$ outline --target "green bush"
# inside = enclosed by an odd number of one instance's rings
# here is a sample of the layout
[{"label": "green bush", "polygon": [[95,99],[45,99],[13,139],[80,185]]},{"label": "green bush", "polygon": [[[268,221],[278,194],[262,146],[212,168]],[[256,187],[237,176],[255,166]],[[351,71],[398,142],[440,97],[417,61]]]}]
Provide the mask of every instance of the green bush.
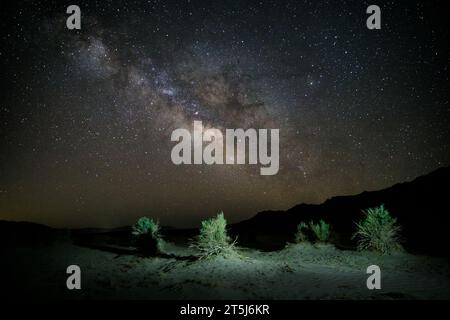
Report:
[{"label": "green bush", "polygon": [[377,251],[383,254],[388,254],[395,250],[400,248],[400,234],[401,228],[397,223],[397,219],[391,216],[388,210],[384,208],[384,204],[378,207],[370,208],[364,211],[366,217],[359,223],[357,223],[357,229],[352,239],[357,239],[358,247],[359,250],[370,250]]},{"label": "green bush", "polygon": [[202,221],[199,235],[190,246],[197,249],[200,251],[200,258],[206,258],[220,255],[227,256],[235,253],[235,245],[236,241],[232,242],[226,231],[227,222],[222,211],[216,217]]},{"label": "green bush", "polygon": [[142,217],[138,219],[138,220],[132,227],[132,233],[137,236],[147,234],[149,233],[155,236],[159,235],[159,225],[158,223],[153,221],[153,219],[146,217]]},{"label": "green bush", "polygon": [[314,224],[312,220],[309,224],[310,228],[317,239],[317,240],[321,242],[325,242],[328,241],[330,233],[330,225],[325,222],[322,219],[318,224]]},{"label": "green bush", "polygon": [[307,232],[308,228],[308,226],[303,222],[301,222],[297,227],[297,231],[295,235],[295,242],[298,243],[305,242],[309,239],[308,238],[305,232]]},{"label": "green bush", "polygon": [[153,221],[153,219],[146,217],[141,217],[132,227],[132,233],[135,237],[137,247],[147,255],[154,255],[161,251],[162,243],[162,238],[160,234],[160,227],[158,222]]}]

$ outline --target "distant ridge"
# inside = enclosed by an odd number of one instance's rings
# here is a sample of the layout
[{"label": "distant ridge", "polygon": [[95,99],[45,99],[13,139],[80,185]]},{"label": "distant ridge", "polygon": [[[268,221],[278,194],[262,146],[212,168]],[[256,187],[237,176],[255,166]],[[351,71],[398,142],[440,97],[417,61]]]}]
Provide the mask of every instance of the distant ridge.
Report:
[{"label": "distant ridge", "polygon": [[443,167],[423,176],[417,178],[410,182],[398,183],[388,188],[376,191],[366,192],[350,196],[336,196],[319,205],[299,204],[285,211],[263,211],[251,218],[233,225],[233,233],[239,234],[239,239],[243,242],[257,247],[274,249],[283,246],[288,241],[292,241],[298,222],[323,219],[332,224],[334,235],[333,240],[338,246],[347,247],[354,247],[354,243],[350,239],[355,227],[354,223],[363,217],[361,210],[383,204],[397,218],[403,229],[402,233],[405,241],[405,248],[414,251],[435,254],[444,253],[448,256],[450,251],[446,245],[449,241],[450,221],[450,189],[448,185],[450,178],[450,167]]},{"label": "distant ridge", "polygon": [[[276,250],[285,246],[287,242],[293,241],[294,236],[297,226],[300,222],[323,219],[332,225],[332,231],[331,242],[341,248],[354,249],[356,244],[350,239],[355,229],[355,222],[359,221],[363,216],[362,210],[382,204],[397,218],[402,227],[402,234],[404,241],[404,247],[411,252],[438,255],[450,256],[448,245],[450,233],[450,189],[448,185],[450,178],[450,167],[443,167],[409,182],[399,183],[385,189],[348,196],[339,196],[333,197],[318,205],[308,204],[299,204],[285,211],[262,211],[251,218],[231,225],[230,230],[233,236],[238,237],[238,243],[243,246],[255,247],[265,250]],[[49,243],[70,237],[86,237],[102,235],[113,239],[113,242],[125,241],[128,245],[130,241],[130,227],[110,228],[54,229],[41,224],[26,222],[0,221],[0,246],[10,244]],[[177,229],[165,226],[161,232],[171,241],[182,243],[198,233],[198,229]]]}]

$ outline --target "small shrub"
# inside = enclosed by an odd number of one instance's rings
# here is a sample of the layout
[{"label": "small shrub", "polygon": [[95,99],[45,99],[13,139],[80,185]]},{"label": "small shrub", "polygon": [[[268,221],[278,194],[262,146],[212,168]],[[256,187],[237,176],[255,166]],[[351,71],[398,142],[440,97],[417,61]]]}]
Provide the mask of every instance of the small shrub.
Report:
[{"label": "small shrub", "polygon": [[383,254],[388,254],[395,250],[400,248],[400,234],[401,228],[397,223],[397,219],[391,216],[388,210],[384,208],[384,204],[380,206],[368,209],[364,211],[366,217],[359,223],[357,223],[357,229],[352,239],[357,238],[358,250],[371,250],[379,252]]},{"label": "small shrub", "polygon": [[226,226],[227,224],[222,211],[216,217],[202,221],[200,233],[191,245],[191,247],[198,249],[200,252],[200,259],[221,255],[227,256],[228,255],[235,254],[235,245],[236,241],[232,242],[230,237],[227,235]]},{"label": "small shrub", "polygon": [[308,230],[308,226],[303,222],[301,222],[297,227],[297,231],[295,235],[295,242],[297,243],[306,242],[308,239],[306,232]]},{"label": "small shrub", "polygon": [[147,234],[149,233],[153,235],[157,236],[159,232],[159,224],[151,219],[147,217],[142,217],[138,219],[138,220],[132,227],[132,233],[137,236]]},{"label": "small shrub", "polygon": [[158,222],[153,221],[153,219],[146,217],[141,217],[132,227],[132,233],[136,239],[136,244],[139,249],[147,255],[154,255],[161,251],[162,243],[162,239],[160,233],[160,227]]},{"label": "small shrub", "polygon": [[318,241],[323,242],[324,242],[328,241],[330,233],[330,225],[325,222],[321,219],[318,224],[315,224],[311,221],[309,224],[309,226]]}]

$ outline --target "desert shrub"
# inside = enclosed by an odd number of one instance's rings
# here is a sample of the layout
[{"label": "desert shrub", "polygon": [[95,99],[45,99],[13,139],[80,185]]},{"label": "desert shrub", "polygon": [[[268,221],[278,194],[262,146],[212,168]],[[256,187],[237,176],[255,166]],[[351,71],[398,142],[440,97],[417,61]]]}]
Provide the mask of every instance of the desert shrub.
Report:
[{"label": "desert shrub", "polygon": [[222,211],[216,217],[202,221],[199,235],[194,240],[190,247],[197,248],[200,252],[200,258],[206,258],[220,255],[227,256],[235,253],[235,245],[236,241],[232,241],[228,235],[226,229],[227,223]]},{"label": "desert shrub", "polygon": [[330,233],[330,225],[325,222],[321,219],[318,224],[314,224],[312,221],[308,224],[311,230],[317,239],[317,240],[321,242],[325,242],[328,241]]},{"label": "desert shrub", "polygon": [[384,204],[378,207],[370,208],[364,211],[365,217],[360,223],[357,223],[357,230],[353,236],[353,239],[357,238],[357,245],[359,250],[370,250],[377,251],[383,254],[389,254],[394,250],[400,248],[400,234],[401,228],[397,223],[397,219],[391,216],[388,210],[384,208]]},{"label": "desert shrub", "polygon": [[146,217],[141,217],[132,227],[132,233],[135,237],[137,247],[143,252],[147,255],[154,255],[161,251],[162,243],[162,238],[160,234],[160,227],[158,222],[153,221],[153,219]]},{"label": "desert shrub", "polygon": [[147,234],[149,233],[153,235],[157,236],[159,232],[159,224],[152,219],[147,217],[142,217],[138,219],[138,220],[132,227],[132,233],[137,236]]},{"label": "desert shrub", "polygon": [[295,242],[298,243],[304,242],[308,240],[306,233],[308,229],[308,226],[303,222],[301,222],[297,227],[297,231],[295,235]]}]

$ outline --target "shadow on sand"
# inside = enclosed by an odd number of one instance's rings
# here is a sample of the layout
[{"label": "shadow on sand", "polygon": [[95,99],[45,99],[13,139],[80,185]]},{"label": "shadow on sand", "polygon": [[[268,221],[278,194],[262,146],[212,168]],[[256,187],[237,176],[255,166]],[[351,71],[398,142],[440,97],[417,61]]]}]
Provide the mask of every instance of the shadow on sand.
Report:
[{"label": "shadow on sand", "polygon": [[81,242],[75,241],[77,242],[72,243],[77,246],[92,249],[98,250],[115,254],[117,254],[117,258],[124,255],[134,256],[144,258],[153,257],[157,257],[167,259],[174,259],[178,261],[189,261],[189,262],[197,260],[197,257],[193,255],[182,256],[171,253],[167,253],[161,252],[153,256],[149,256],[145,255],[135,247],[127,247],[118,245],[114,245],[105,243],[101,244],[97,244],[85,242]]}]

